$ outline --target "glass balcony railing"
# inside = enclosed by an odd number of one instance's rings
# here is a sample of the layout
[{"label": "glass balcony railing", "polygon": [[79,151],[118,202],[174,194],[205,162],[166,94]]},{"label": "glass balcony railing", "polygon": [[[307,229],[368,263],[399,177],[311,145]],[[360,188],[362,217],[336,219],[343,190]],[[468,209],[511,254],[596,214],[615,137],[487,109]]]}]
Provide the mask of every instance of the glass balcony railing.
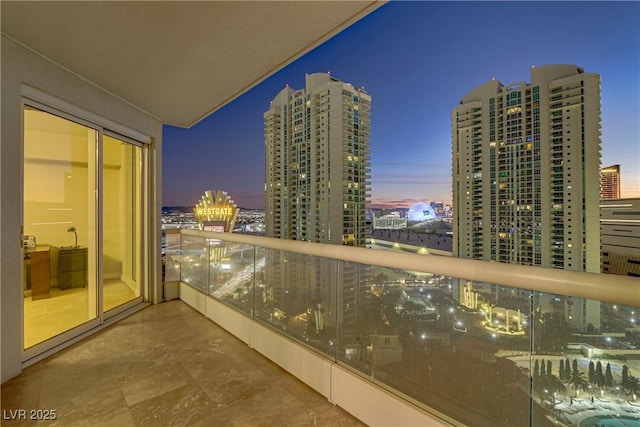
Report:
[{"label": "glass balcony railing", "polygon": [[166,281],[180,281],[238,310],[377,385],[420,406],[423,410],[440,414],[465,425],[520,426],[586,426],[611,425],[640,426],[640,279],[431,256],[279,240],[260,237],[183,230],[166,238]]}]

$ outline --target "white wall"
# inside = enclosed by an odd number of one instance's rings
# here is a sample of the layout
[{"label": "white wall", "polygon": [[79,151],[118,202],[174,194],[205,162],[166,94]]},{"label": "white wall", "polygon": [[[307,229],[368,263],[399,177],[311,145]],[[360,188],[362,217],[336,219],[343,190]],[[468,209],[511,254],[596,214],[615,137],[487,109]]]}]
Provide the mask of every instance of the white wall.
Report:
[{"label": "white wall", "polygon": [[[23,215],[23,234],[36,236],[37,245],[69,246],[74,244],[74,235],[66,231],[71,224],[77,228],[79,246],[88,246],[90,222],[88,218],[94,214],[87,190],[93,187],[92,176],[87,173],[96,166],[89,164],[95,151],[96,131],[73,124],[76,135],[69,129],[54,132],[29,129],[29,125],[33,127],[40,123],[43,113],[28,111],[24,113],[27,126],[23,133],[25,141],[30,141],[24,148],[24,176],[28,178],[23,181],[24,206]],[[73,209],[50,209],[73,206]],[[47,122],[44,126],[56,124]],[[65,179],[66,175],[74,179]]]},{"label": "white wall", "polygon": [[100,119],[98,124],[105,126],[121,126],[151,137],[151,145],[149,150],[150,188],[150,211],[147,216],[150,226],[150,251],[148,275],[151,285],[149,300],[156,303],[162,298],[160,241],[161,189],[161,147],[162,125],[160,121],[144,113],[94,85],[10,40],[2,35],[1,56],[1,88],[0,181],[0,256],[2,263],[0,274],[0,350],[1,354],[0,377],[3,382],[21,373],[22,351],[23,299],[22,292],[22,251],[20,245],[22,218],[22,149],[23,145],[22,98],[25,91],[35,89],[46,97],[50,96],[72,108],[87,112],[87,117]]}]

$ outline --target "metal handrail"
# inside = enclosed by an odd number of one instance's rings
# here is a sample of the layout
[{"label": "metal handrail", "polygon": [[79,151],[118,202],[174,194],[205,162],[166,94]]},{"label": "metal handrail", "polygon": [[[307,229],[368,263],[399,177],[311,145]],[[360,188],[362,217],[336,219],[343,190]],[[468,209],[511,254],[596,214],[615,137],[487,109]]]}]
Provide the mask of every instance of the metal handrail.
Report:
[{"label": "metal handrail", "polygon": [[640,306],[640,278],[597,273],[589,273],[566,270],[477,260],[370,249],[355,247],[298,241],[240,234],[211,232],[196,230],[180,230],[182,235],[218,239],[224,241],[258,246],[273,249],[339,260],[453,277],[474,281],[519,288],[533,291],[584,298],[631,306]]}]

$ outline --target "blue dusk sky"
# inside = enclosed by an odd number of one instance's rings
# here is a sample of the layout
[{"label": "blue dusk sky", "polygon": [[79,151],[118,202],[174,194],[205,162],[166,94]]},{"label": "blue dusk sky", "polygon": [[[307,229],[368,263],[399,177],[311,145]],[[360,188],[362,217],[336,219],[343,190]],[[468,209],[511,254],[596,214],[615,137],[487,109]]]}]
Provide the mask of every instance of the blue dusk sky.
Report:
[{"label": "blue dusk sky", "polygon": [[305,73],[330,72],[334,77],[365,89],[372,97],[371,166],[372,171],[371,206],[409,207],[419,201],[452,201],[451,162],[451,111],[465,94],[493,77],[505,84],[530,80],[531,65],[572,64],[601,75],[602,115],[602,166],[621,164],[622,197],[640,197],[640,2],[481,2],[391,1],[188,130],[165,126],[163,142],[163,205],[193,206],[207,189],[226,191],[242,208],[264,208],[264,160],[263,115],[272,99],[287,84],[296,89],[304,88]]}]

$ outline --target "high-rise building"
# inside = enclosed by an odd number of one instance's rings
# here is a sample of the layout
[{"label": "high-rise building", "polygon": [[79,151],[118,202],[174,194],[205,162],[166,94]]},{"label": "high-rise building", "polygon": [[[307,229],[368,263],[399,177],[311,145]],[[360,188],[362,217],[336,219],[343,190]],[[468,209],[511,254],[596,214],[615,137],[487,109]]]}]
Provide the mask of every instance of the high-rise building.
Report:
[{"label": "high-rise building", "polygon": [[601,169],[601,199],[620,199],[621,192],[620,191],[620,165],[613,165]]},{"label": "high-rise building", "polygon": [[640,277],[640,198],[628,198],[626,199],[610,199],[602,200],[600,205],[601,213],[600,219],[601,227],[602,273]]},{"label": "high-rise building", "polygon": [[[600,168],[600,76],[573,65],[550,65],[531,68],[531,83],[519,82],[505,85],[493,79],[469,92],[452,112],[453,185],[454,213],[454,256],[510,263],[592,272],[600,272],[600,234],[599,230]],[[578,327],[599,323],[599,310],[590,310],[592,317],[587,319],[587,307],[581,303],[579,308],[572,316]]]},{"label": "high-rise building", "polygon": [[363,90],[338,80],[327,73],[307,74],[305,89],[296,90],[286,86],[272,101],[269,110],[264,114],[265,150],[265,188],[266,236],[288,239],[357,246],[366,246],[366,224],[365,211],[370,189],[370,115],[371,97]]},{"label": "high-rise building", "polygon": [[[326,73],[307,74],[305,88],[296,90],[287,86],[271,101],[269,110],[264,113],[265,161],[265,233],[268,237],[365,247],[367,240],[366,204],[369,198],[370,182],[370,119],[371,97],[363,90],[343,82]],[[336,264],[326,259],[293,259],[287,253],[267,253],[266,260],[270,274],[265,279],[272,304],[289,315],[305,312],[322,312],[322,317],[312,316],[317,321],[299,333],[310,339],[337,324],[350,325],[356,320],[358,307],[366,303],[368,295],[365,285],[367,268],[353,264],[337,269]],[[341,308],[336,314],[324,310],[336,298],[334,291],[339,293]],[[291,283],[292,276],[302,288],[297,291],[283,289],[281,283]],[[303,298],[295,299],[295,295],[303,296],[311,293],[317,296],[312,302]]]}]

